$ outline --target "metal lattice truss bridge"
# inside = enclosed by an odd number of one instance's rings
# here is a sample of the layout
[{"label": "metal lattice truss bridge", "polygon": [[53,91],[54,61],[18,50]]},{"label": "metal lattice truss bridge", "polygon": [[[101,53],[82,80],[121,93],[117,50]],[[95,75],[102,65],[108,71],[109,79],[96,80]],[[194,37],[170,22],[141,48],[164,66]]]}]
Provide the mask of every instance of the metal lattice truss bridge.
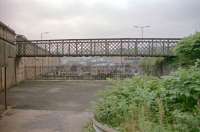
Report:
[{"label": "metal lattice truss bridge", "polygon": [[174,56],[173,52],[173,48],[175,47],[177,43],[181,39],[175,38],[122,38],[114,38],[110,39],[71,39],[49,40],[36,40],[18,41],[17,43],[18,57],[58,57],[69,56],[73,57],[88,56],[128,56],[132,57],[136,56],[147,57],[159,57]]}]

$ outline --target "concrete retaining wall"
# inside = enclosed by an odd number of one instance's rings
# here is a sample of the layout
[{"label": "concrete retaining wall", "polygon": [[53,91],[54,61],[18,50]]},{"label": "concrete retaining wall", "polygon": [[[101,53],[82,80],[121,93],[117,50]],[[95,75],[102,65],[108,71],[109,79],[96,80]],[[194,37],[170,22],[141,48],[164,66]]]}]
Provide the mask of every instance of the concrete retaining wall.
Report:
[{"label": "concrete retaining wall", "polygon": [[0,23],[0,89],[1,91],[4,87],[4,83],[3,83],[5,79],[4,77],[5,69],[6,66],[7,70],[7,79],[6,77],[7,83],[7,87],[10,87],[15,84],[15,79],[16,81],[15,74],[15,63],[16,51],[16,47],[14,41],[15,43],[15,34],[14,30],[13,30],[1,22]]},{"label": "concrete retaining wall", "polygon": [[[16,59],[16,67],[17,83],[22,81],[24,80],[31,79],[35,79],[38,75],[43,74],[47,72],[49,72],[44,70],[43,71],[42,67],[51,66],[56,66],[60,64],[59,58],[57,57],[21,57]],[[30,53],[35,51],[36,50],[41,53],[44,54],[45,54],[46,50],[45,50],[40,47],[27,44],[26,46],[29,48],[25,48],[29,51],[23,51]],[[29,41],[24,37],[26,36],[21,35],[17,35],[16,40],[19,41]],[[32,67],[28,69],[27,67]],[[22,49],[21,47],[20,49]]]},{"label": "concrete retaining wall", "polygon": [[[27,71],[26,67],[40,67],[50,65],[59,65],[60,61],[59,62],[59,58],[51,58],[47,57],[39,58],[35,57],[23,58],[24,57],[18,58],[16,56],[17,52],[16,48],[17,48],[15,43],[17,39],[18,40],[27,40],[24,36],[15,34],[14,30],[13,30],[1,22],[0,23],[0,91],[4,89],[5,86],[4,85],[5,79],[4,75],[5,71],[5,67],[7,68],[7,72],[6,70],[7,75],[6,80],[7,84],[7,88],[11,87],[11,86],[15,85],[20,82],[27,79],[33,79],[36,77],[35,76],[48,71],[39,71],[38,68],[33,71]],[[35,50],[35,48],[38,48],[40,52],[45,52],[43,53],[47,52],[39,47],[31,47],[28,49],[33,50]]]},{"label": "concrete retaining wall", "polygon": [[46,72],[49,72],[42,67],[51,66],[56,66],[60,64],[59,58],[53,57],[55,58],[47,57],[25,57],[27,58],[23,57],[25,58],[18,58],[20,59],[16,61],[17,63],[16,67],[17,83],[21,82],[21,81],[29,79],[33,79],[37,78],[38,75],[48,73]]}]

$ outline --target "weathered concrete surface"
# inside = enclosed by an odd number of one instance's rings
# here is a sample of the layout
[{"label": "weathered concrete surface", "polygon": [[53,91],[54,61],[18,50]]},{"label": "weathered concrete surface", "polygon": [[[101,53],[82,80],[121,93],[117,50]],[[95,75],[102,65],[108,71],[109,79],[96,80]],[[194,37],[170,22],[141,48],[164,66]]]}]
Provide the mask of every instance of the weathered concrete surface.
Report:
[{"label": "weathered concrete surface", "polygon": [[[88,119],[92,117],[92,113],[90,112],[91,102],[96,99],[96,93],[100,90],[104,89],[110,84],[105,81],[26,81],[18,86],[9,90],[8,99],[9,97],[9,105],[15,106],[15,109],[12,109],[5,113],[0,121],[0,132],[81,132],[83,127],[88,120]],[[2,94],[0,97],[3,98]]]},{"label": "weathered concrete surface", "polygon": [[63,111],[58,111],[38,110],[9,110],[5,115],[0,123],[0,131],[3,132],[81,132],[83,126],[88,120],[92,115],[88,112],[83,112]]}]

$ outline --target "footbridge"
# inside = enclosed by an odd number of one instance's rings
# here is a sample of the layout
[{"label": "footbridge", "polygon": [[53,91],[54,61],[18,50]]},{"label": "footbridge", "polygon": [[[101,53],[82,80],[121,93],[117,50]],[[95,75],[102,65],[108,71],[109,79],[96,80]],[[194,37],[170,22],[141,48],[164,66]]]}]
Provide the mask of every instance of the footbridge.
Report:
[{"label": "footbridge", "polygon": [[35,40],[17,41],[17,56],[20,57],[59,57],[68,56],[72,57],[91,56],[128,56],[132,57],[136,56],[145,57],[161,57],[174,56],[173,51],[173,49],[180,40],[180,38],[102,38],[100,39],[68,39],[46,40]]}]

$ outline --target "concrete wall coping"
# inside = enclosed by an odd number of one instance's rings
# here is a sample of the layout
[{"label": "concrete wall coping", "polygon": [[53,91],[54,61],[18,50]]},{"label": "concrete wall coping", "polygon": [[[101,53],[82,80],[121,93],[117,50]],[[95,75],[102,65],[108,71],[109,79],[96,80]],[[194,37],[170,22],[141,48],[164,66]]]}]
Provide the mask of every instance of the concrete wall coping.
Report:
[{"label": "concrete wall coping", "polygon": [[4,28],[10,32],[15,35],[15,31],[8,26],[2,22],[0,20],[0,26]]}]

